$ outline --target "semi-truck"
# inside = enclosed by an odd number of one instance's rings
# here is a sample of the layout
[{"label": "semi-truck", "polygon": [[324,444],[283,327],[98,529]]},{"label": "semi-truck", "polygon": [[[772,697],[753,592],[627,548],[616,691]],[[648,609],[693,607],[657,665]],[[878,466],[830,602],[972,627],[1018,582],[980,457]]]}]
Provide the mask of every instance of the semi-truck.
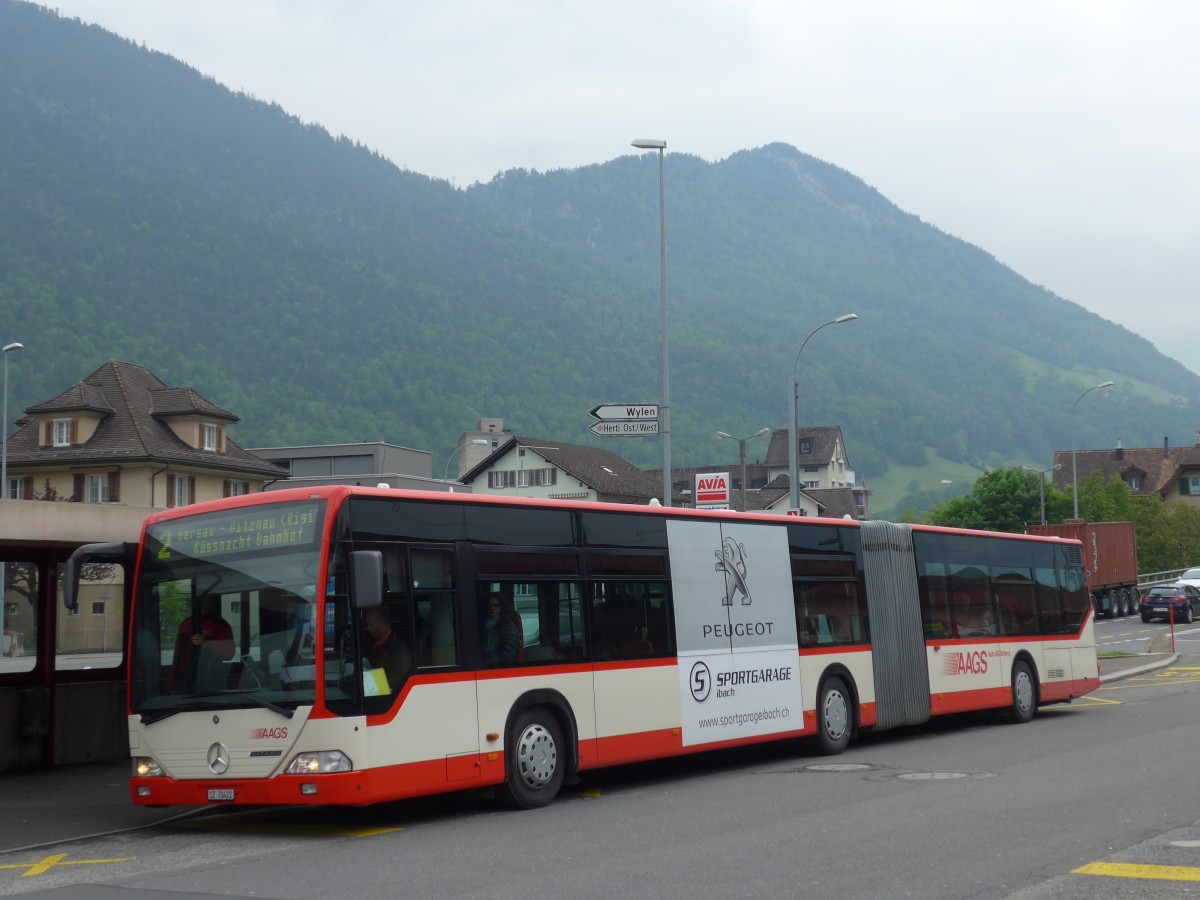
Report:
[{"label": "semi-truck", "polygon": [[1082,520],[1067,520],[1058,524],[1027,526],[1026,533],[1036,535],[1047,535],[1080,540],[1083,545],[1085,567],[1087,571],[1088,587],[1097,616],[1120,617],[1138,614],[1140,599],[1137,582],[1138,574],[1136,536],[1134,523],[1129,521],[1089,523]]}]

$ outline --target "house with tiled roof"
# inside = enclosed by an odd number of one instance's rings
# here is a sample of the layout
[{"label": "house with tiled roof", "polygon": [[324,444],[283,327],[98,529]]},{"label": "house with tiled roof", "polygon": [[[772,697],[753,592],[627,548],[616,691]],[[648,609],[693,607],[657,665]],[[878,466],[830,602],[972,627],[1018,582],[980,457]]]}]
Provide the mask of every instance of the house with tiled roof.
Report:
[{"label": "house with tiled roof", "polygon": [[510,435],[489,454],[458,478],[459,482],[471,486],[473,493],[546,499],[561,499],[647,505],[654,498],[661,498],[662,481],[610,451],[557,441]]},{"label": "house with tiled roof", "polygon": [[287,471],[239,447],[227,432],[240,418],[219,407],[189,387],[170,387],[143,366],[113,359],[54,398],[28,407],[8,442],[6,496],[11,499],[49,499],[155,507],[172,507],[221,497],[262,491],[267,483],[286,476]]},{"label": "house with tiled roof", "polygon": [[1164,500],[1200,506],[1200,432],[1197,445],[1173,448],[1165,437],[1161,448],[1123,448],[1118,440],[1117,448],[1105,450],[1056,451],[1053,458],[1057,468],[1053,475],[1053,484],[1057,489],[1069,493],[1072,489],[1074,476],[1081,482],[1100,471],[1106,484],[1113,479],[1125,481],[1133,495],[1159,494]]},{"label": "house with tiled roof", "polygon": [[[797,460],[799,487],[804,490],[852,487],[855,483],[855,474],[850,466],[840,425],[797,428]],[[781,475],[787,476],[789,468],[788,444],[789,440],[789,429],[774,429],[772,433],[763,464],[768,472],[768,482]]]}]

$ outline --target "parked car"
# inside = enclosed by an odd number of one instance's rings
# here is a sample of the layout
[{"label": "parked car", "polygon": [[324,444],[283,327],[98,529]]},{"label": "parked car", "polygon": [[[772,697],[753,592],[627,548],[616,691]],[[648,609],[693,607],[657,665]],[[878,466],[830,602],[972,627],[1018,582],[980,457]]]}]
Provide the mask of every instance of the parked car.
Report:
[{"label": "parked car", "polygon": [[1178,622],[1191,623],[1200,611],[1200,589],[1189,584],[1175,584],[1154,587],[1142,596],[1140,607],[1142,622],[1149,622],[1154,618],[1172,619]]}]

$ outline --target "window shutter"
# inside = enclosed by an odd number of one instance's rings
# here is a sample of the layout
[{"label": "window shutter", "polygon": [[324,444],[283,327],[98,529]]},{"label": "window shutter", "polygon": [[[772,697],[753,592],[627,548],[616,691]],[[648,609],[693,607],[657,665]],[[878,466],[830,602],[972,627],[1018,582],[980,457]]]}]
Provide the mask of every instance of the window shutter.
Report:
[{"label": "window shutter", "polygon": [[43,445],[48,446],[52,446],[53,442],[53,420],[48,420],[44,422],[44,436]]},{"label": "window shutter", "polygon": [[109,502],[114,503],[120,502],[120,470],[108,473],[108,498]]},{"label": "window shutter", "polygon": [[193,505],[196,501],[196,481],[195,476],[188,476],[188,503]]},{"label": "window shutter", "polygon": [[1179,493],[1182,495],[1190,495],[1190,482],[1188,478],[1185,477],[1180,479],[1179,486]]},{"label": "window shutter", "polygon": [[249,494],[250,490],[248,482],[243,482],[242,491],[243,495]]},{"label": "window shutter", "polygon": [[70,444],[75,447],[79,442],[79,425],[78,420],[72,419],[70,422]]},{"label": "window shutter", "polygon": [[71,499],[72,502],[83,502],[85,498],[85,475],[81,473],[76,473],[73,478],[73,495]]},{"label": "window shutter", "polygon": [[231,497],[231,482],[228,478],[223,481],[223,492],[222,496],[225,498]]},{"label": "window shutter", "polygon": [[27,477],[23,479],[23,499],[28,500],[34,500],[33,481],[33,477]]},{"label": "window shutter", "polygon": [[175,481],[176,477],[172,474],[168,474],[167,479],[167,507],[171,508],[175,507],[175,495],[176,488]]}]

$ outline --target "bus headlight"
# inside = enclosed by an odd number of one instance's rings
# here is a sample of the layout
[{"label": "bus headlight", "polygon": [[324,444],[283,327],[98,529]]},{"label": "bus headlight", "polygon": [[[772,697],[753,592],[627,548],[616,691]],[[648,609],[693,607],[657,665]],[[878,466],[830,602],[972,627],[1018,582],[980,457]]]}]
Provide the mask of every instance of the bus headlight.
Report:
[{"label": "bus headlight", "polygon": [[317,751],[300,753],[292,759],[285,771],[288,774],[325,774],[339,772],[348,772],[353,770],[353,764],[346,755],[340,751]]},{"label": "bus headlight", "polygon": [[154,759],[146,757],[136,757],[132,759],[133,769],[133,776],[141,778],[156,777],[162,777],[164,773],[160,766]]}]

